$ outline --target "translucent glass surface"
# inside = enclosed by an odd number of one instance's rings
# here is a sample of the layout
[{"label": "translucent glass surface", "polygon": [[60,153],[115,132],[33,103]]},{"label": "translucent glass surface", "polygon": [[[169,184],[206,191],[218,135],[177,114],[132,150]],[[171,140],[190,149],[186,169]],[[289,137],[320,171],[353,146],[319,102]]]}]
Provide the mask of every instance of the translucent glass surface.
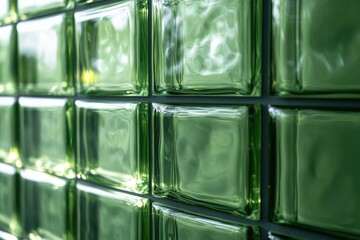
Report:
[{"label": "translucent glass surface", "polygon": [[3,240],[17,240],[19,239],[15,236],[10,234],[10,233],[3,231],[0,230],[0,239]]},{"label": "translucent glass surface", "polygon": [[70,101],[62,99],[26,98],[22,97],[19,99],[20,109],[20,140],[21,158],[25,167],[54,174],[59,176],[70,177],[74,177],[74,167],[72,125],[72,107]]},{"label": "translucent glass surface", "polygon": [[219,106],[215,107],[203,106],[177,106],[157,104],[153,104],[154,110],[154,168],[153,191],[156,195],[173,197],[180,200],[255,218],[257,217],[259,196],[258,167],[258,134],[255,130],[257,110],[246,106]]},{"label": "translucent glass surface", "polygon": [[78,166],[77,168],[79,177],[100,183],[135,192],[147,192],[148,186],[148,162],[147,105],[140,103],[91,102],[80,101],[76,101],[77,115],[77,126]]},{"label": "translucent glass surface", "polygon": [[252,238],[249,230],[247,227],[226,223],[191,214],[169,208],[156,203],[153,206],[153,239],[162,240],[187,240],[191,239],[202,240],[236,240],[240,239],[244,240],[249,239],[259,239],[257,238]]},{"label": "translucent glass surface", "polygon": [[276,222],[295,224],[328,230],[352,234],[360,237],[360,211],[358,207],[360,196],[358,171],[360,163],[357,159],[360,154],[358,143],[360,139],[360,112],[354,112],[319,110],[305,110],[270,108],[270,112],[274,126],[274,132],[275,136],[273,150],[276,156],[275,204],[274,213]]},{"label": "translucent glass surface", "polygon": [[[7,24],[15,21],[16,19],[16,11],[15,13],[14,2],[16,1],[10,0],[4,0],[0,1],[0,25],[5,24]],[[1,38],[2,32],[1,34],[0,32],[0,40]]]},{"label": "translucent glass surface", "polygon": [[96,187],[92,187],[88,185],[77,183],[77,240],[115,239],[138,240],[149,239],[149,212],[148,201],[147,199],[103,189]]},{"label": "translucent glass surface", "polygon": [[73,239],[71,234],[73,217],[72,211],[71,190],[71,183],[63,179],[42,173],[29,170],[22,170],[20,173],[21,219],[23,235],[26,239],[43,240],[41,239],[64,240],[69,240]]},{"label": "translucent glass surface", "polygon": [[43,14],[48,12],[51,11],[59,10],[73,6],[73,0],[17,0],[18,14],[19,12],[20,18],[25,19],[29,16],[31,16]]},{"label": "translucent glass surface", "polygon": [[43,19],[22,22],[17,25],[18,35],[18,45],[19,53],[18,60],[19,82],[20,92],[34,94],[38,93],[45,94],[70,94],[73,92],[72,79],[73,81],[72,66],[73,59],[72,52],[72,15],[63,14]]},{"label": "translucent glass surface", "polygon": [[75,17],[76,21],[76,35],[78,59],[77,67],[78,91],[85,94],[138,95],[147,95],[148,92],[147,87],[148,78],[147,33],[148,26],[147,19],[147,0],[131,0],[129,1],[122,1],[114,5],[107,6],[76,13]]},{"label": "translucent glass surface", "polygon": [[[11,26],[0,27],[0,63],[1,61],[0,68],[0,94],[14,94],[16,90],[15,79],[15,70],[14,68],[16,59],[16,55],[14,55],[16,40],[14,27],[10,25]],[[0,10],[1,8],[1,2],[0,4]]]},{"label": "translucent glass surface", "polygon": [[360,48],[359,36],[360,32],[358,23],[360,19],[357,9],[360,7],[360,2],[356,0],[349,0],[344,4],[338,1],[306,0],[273,0],[273,17],[272,21],[273,27],[273,73],[274,89],[277,94],[329,94],[360,93],[360,72],[359,68],[360,58],[359,54]]},{"label": "translucent glass surface", "polygon": [[170,93],[217,94],[257,95],[259,91],[260,63],[259,53],[260,33],[259,22],[256,18],[256,12],[260,13],[260,1],[240,0],[236,1],[220,0],[209,1],[173,0],[166,1],[160,0],[153,0],[153,69],[155,82],[154,87],[155,93],[163,94]]}]

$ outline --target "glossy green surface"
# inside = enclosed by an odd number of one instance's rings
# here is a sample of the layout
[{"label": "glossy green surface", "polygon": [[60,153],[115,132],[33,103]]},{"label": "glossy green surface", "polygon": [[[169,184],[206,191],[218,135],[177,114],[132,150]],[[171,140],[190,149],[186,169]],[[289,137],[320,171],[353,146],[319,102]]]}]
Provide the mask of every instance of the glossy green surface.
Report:
[{"label": "glossy green surface", "polygon": [[[0,27],[0,85],[0,94],[14,94],[16,91],[15,75],[15,70],[14,66],[15,66],[16,57],[14,54],[16,41],[15,36],[15,31],[13,26],[7,26],[3,27]],[[1,5],[0,8],[1,10]]]},{"label": "glossy green surface", "polygon": [[131,191],[143,193],[147,192],[148,188],[148,158],[147,133],[148,129],[147,122],[147,105],[140,103],[91,102],[81,101],[76,101],[77,121],[77,135],[78,159],[77,166],[78,176],[88,180]]},{"label": "glossy green surface", "polygon": [[[8,24],[15,21],[16,19],[16,14],[14,6],[14,1],[10,0],[3,0],[1,1],[0,2],[0,25],[4,24]],[[0,32],[0,39],[2,34]]]},{"label": "glossy green surface", "polygon": [[257,218],[259,197],[258,172],[258,144],[254,129],[255,118],[252,114],[254,109],[244,106],[219,106],[215,107],[203,106],[180,106],[157,104],[153,104],[154,110],[154,161],[153,190],[156,195],[173,197],[180,200],[234,213]]},{"label": "glossy green surface", "polygon": [[358,170],[360,166],[360,162],[356,160],[360,154],[358,143],[360,139],[360,113],[356,112],[284,109],[270,108],[270,112],[274,127],[275,140],[273,150],[276,157],[276,178],[274,189],[275,193],[275,221],[283,223],[296,224],[327,230],[352,234],[360,236],[360,211],[358,204],[360,197]]},{"label": "glossy green surface", "polygon": [[153,239],[162,240],[235,240],[258,239],[256,238],[250,238],[249,228],[242,226],[229,224],[184,212],[165,207],[165,206],[155,203],[153,206],[153,227]]},{"label": "glossy green surface", "polygon": [[118,4],[93,9],[81,12],[75,13],[77,52],[78,57],[77,64],[77,72],[78,92],[86,94],[121,95],[147,95],[148,70],[147,53],[147,31],[148,27],[147,18],[147,0],[131,0],[129,1],[122,1]]},{"label": "glossy green surface", "polygon": [[28,94],[69,94],[73,93],[73,76],[72,35],[72,23],[73,19],[71,15],[62,14],[47,18],[22,22],[17,25],[18,35],[18,61],[19,87],[20,92]]},{"label": "glossy green surface", "polygon": [[71,7],[74,5],[73,0],[17,0],[17,5],[19,17],[22,19],[25,19],[30,16],[40,15],[46,13],[50,12],[54,12],[60,10]]},{"label": "glossy green surface", "polygon": [[144,240],[149,239],[149,212],[148,201],[147,199],[103,189],[96,187],[92,187],[88,185],[77,183],[77,239],[80,240],[115,239],[138,240]]},{"label": "glossy green surface", "polygon": [[70,189],[72,184],[63,179],[42,173],[29,170],[22,170],[20,173],[20,184],[21,220],[23,233],[23,237],[36,240],[47,239],[58,240],[62,239],[67,240],[73,239],[70,232],[72,224],[72,201]]},{"label": "glossy green surface", "polygon": [[277,94],[314,94],[327,93],[331,94],[350,93],[360,93],[360,71],[359,69],[360,57],[358,53],[360,50],[360,43],[358,36],[360,32],[358,23],[360,20],[357,10],[360,6],[359,0],[349,0],[344,4],[338,1],[306,0],[273,0],[273,17],[272,21],[273,27],[273,73],[274,89]]},{"label": "glossy green surface", "polygon": [[69,178],[74,177],[73,137],[72,115],[73,108],[70,101],[63,99],[30,98],[22,97],[19,99],[20,109],[20,150],[21,158],[25,167]]},{"label": "glossy green surface", "polygon": [[181,1],[175,0],[166,1],[158,0],[153,0],[152,4],[153,14],[153,57],[154,87],[155,93],[162,94],[172,93],[211,94],[258,95],[259,89],[259,40],[259,29],[256,22],[255,10],[260,8],[260,1],[241,0],[237,1],[227,0],[216,0],[209,2],[185,0]]}]

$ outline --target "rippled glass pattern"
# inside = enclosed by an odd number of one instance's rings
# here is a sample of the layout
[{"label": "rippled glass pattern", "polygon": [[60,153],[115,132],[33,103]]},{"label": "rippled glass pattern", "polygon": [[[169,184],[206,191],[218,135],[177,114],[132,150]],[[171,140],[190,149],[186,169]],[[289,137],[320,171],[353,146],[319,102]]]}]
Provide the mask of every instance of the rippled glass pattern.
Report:
[{"label": "rippled glass pattern", "polygon": [[258,180],[258,144],[255,132],[254,109],[246,106],[221,106],[217,107],[193,106],[180,106],[157,104],[153,104],[154,110],[154,176],[154,185],[153,190],[156,195],[173,197],[180,200],[205,206],[254,218],[258,217],[258,208],[257,201],[259,189]]},{"label": "rippled glass pattern", "polygon": [[71,28],[73,19],[71,15],[62,14],[43,19],[22,22],[17,25],[18,35],[18,46],[19,50],[18,63],[19,85],[21,93],[32,94],[52,94],[61,95],[73,93],[72,78],[73,67],[72,46],[72,32]]},{"label": "rippled glass pattern", "polygon": [[273,29],[273,73],[274,89],[277,94],[352,94],[360,92],[360,71],[358,66],[360,63],[360,57],[357,53],[360,51],[359,26],[360,17],[356,10],[360,7],[360,2],[356,0],[352,0],[346,1],[346,4],[336,1],[306,0],[273,0],[273,17],[272,21]]},{"label": "rippled glass pattern", "polygon": [[126,94],[137,95],[147,95],[148,70],[147,63],[147,30],[148,26],[147,21],[147,1],[131,0],[108,6],[93,9],[77,13],[75,15],[77,31],[76,32],[78,59],[77,67],[79,88],[80,93],[91,94],[100,94],[122,95]]},{"label": "rippled glass pattern", "polygon": [[17,0],[17,3],[18,13],[22,19],[26,19],[27,17],[46,13],[50,11],[60,10],[63,9],[68,8],[73,6],[73,0]]},{"label": "rippled glass pattern", "polygon": [[167,1],[159,0],[153,0],[153,52],[154,56],[153,63],[155,93],[165,94],[170,93],[217,94],[234,94],[247,95],[258,94],[259,88],[259,57],[258,53],[259,47],[259,30],[256,25],[255,9],[259,7],[259,3],[255,1],[243,0],[236,1],[222,0],[206,1],[174,0]]},{"label": "rippled glass pattern", "polygon": [[[16,90],[15,77],[15,65],[16,57],[14,54],[16,41],[14,27],[10,25],[11,26],[0,27],[0,63],[1,61],[0,68],[0,94],[14,94]],[[1,10],[1,5],[0,8]]]},{"label": "rippled glass pattern", "polygon": [[73,140],[72,115],[73,108],[71,102],[65,99],[30,98],[22,97],[19,99],[20,111],[20,144],[21,158],[25,167],[54,174],[60,176],[72,178],[74,174]]},{"label": "rippled glass pattern", "polygon": [[149,239],[149,208],[148,199],[117,192],[96,187],[96,188],[86,184],[78,183],[77,188],[77,240],[113,239],[140,240]]},{"label": "rippled glass pattern", "polygon": [[76,101],[77,117],[77,125],[78,167],[78,177],[134,192],[147,192],[148,188],[148,175],[147,116],[147,104],[139,103],[99,102]]},{"label": "rippled glass pattern", "polygon": [[276,155],[275,210],[275,220],[282,223],[297,224],[350,234],[360,234],[360,212],[358,205],[360,198],[358,171],[360,163],[357,159],[360,154],[358,143],[360,139],[360,112],[313,110],[306,110],[269,108],[274,127],[275,141],[273,151]]}]

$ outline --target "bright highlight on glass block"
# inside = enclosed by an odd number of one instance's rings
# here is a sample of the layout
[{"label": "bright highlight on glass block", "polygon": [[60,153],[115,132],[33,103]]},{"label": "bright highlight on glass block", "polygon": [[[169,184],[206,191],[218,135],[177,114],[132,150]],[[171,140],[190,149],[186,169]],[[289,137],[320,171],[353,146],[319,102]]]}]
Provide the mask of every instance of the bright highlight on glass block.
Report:
[{"label": "bright highlight on glass block", "polygon": [[360,236],[360,212],[358,205],[360,198],[360,192],[359,188],[360,182],[358,170],[360,166],[360,162],[356,160],[360,154],[358,143],[360,139],[360,113],[347,111],[311,110],[269,108],[274,127],[275,139],[273,145],[273,151],[276,155],[276,178],[274,191],[276,191],[274,213],[276,222],[300,225],[332,231]]},{"label": "bright highlight on glass block", "polygon": [[0,229],[0,239],[3,240],[18,240],[18,238],[16,236],[12,235],[7,232],[1,231]]},{"label": "bright highlight on glass block", "polygon": [[74,93],[72,84],[73,76],[72,35],[72,25],[73,17],[70,15],[63,14],[43,19],[22,22],[17,25],[18,35],[18,46],[19,50],[18,63],[20,92],[27,94],[52,94],[61,95]]},{"label": "bright highlight on glass block", "polygon": [[261,17],[257,16],[260,12],[260,1],[250,1],[246,0],[230,1],[225,0],[207,1],[171,0],[167,1],[159,0],[153,0],[153,53],[154,57],[153,61],[154,83],[155,93],[161,94],[174,93],[186,93],[206,95],[211,94],[258,95],[260,90],[259,82],[260,76],[260,27]]},{"label": "bright highlight on glass block", "polygon": [[194,215],[183,211],[169,208],[155,202],[153,205],[153,239],[162,240],[168,240],[172,239],[177,240],[187,240],[191,239],[202,240],[215,240],[222,239],[220,240],[258,239],[257,235],[252,233],[250,228],[233,224],[225,223],[207,218],[206,217]]},{"label": "bright highlight on glass block", "polygon": [[32,1],[26,0],[17,0],[18,14],[19,12],[20,18],[25,19],[29,16],[31,16],[43,14],[48,12],[51,11],[59,10],[71,7],[74,5],[73,0],[30,0]]},{"label": "bright highlight on glass block", "polygon": [[153,191],[155,195],[172,197],[182,201],[205,206],[219,210],[251,217],[258,218],[259,186],[259,157],[258,120],[259,111],[257,107],[239,106],[182,106],[158,104],[153,104],[154,110],[154,160]]},{"label": "bright highlight on glass block", "polygon": [[149,206],[147,199],[113,191],[78,183],[77,186],[77,240],[116,239],[139,240],[149,239]]},{"label": "bright highlight on glass block", "polygon": [[147,0],[130,0],[107,6],[100,7],[81,12],[75,13],[76,27],[77,55],[78,55],[77,70],[78,73],[77,80],[79,84],[78,92],[86,94],[121,95],[147,95],[148,69],[147,42],[147,31],[148,27],[147,16]]},{"label": "bright highlight on glass block", "polygon": [[[0,68],[0,94],[13,94],[16,92],[15,77],[15,67],[14,69],[16,57],[14,54],[16,41],[15,35],[16,31],[15,31],[13,26],[9,25],[10,26],[0,27],[0,63],[1,61]],[[0,10],[1,8],[1,2],[0,4]]]},{"label": "bright highlight on glass block", "polygon": [[126,190],[135,192],[144,193],[148,191],[148,148],[147,104],[141,103],[100,102],[76,101],[77,117],[77,132],[78,160],[77,164],[78,176],[85,179]]},{"label": "bright highlight on glass block", "polygon": [[338,1],[304,0],[273,0],[273,16],[272,20],[273,26],[273,81],[274,91],[278,94],[282,95],[293,94],[329,94],[360,93],[360,72],[359,67],[360,61],[360,57],[358,53],[360,50],[360,42],[358,36],[360,34],[359,25],[360,18],[356,11],[360,6],[360,2],[356,0],[349,0],[344,4]]},{"label": "bright highlight on glass block", "polygon": [[[15,13],[14,2],[16,1],[10,0],[4,0],[0,1],[0,25],[4,24],[8,24],[12,22],[16,21],[16,11]],[[1,34],[0,32],[0,40],[1,38],[2,32]]]},{"label": "bright highlight on glass block", "polygon": [[20,108],[20,142],[21,156],[24,166],[35,170],[42,171],[61,176],[70,178],[74,177],[73,137],[72,114],[73,108],[71,102],[65,99],[28,98],[22,96],[19,100]]},{"label": "bright highlight on glass block", "polygon": [[72,201],[72,186],[71,182],[63,179],[42,173],[29,170],[22,170],[20,174],[21,218],[23,237],[30,239],[52,239],[56,240],[65,239],[73,239],[71,233],[73,224]]}]

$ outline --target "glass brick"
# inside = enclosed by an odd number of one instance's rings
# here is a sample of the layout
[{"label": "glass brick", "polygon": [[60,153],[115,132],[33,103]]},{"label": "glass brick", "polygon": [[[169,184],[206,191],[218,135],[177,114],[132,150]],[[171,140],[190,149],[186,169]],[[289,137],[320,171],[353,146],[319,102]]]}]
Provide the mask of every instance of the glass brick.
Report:
[{"label": "glass brick", "polygon": [[358,23],[360,18],[356,11],[360,6],[360,2],[356,0],[350,0],[343,4],[339,1],[299,0],[273,0],[272,30],[273,46],[273,84],[275,93],[280,95],[301,94],[326,94],[343,97],[347,94],[355,94],[360,92],[360,71],[358,66],[360,62],[360,55],[356,53],[360,52],[360,43],[358,36],[360,32]]},{"label": "glass brick", "polygon": [[153,205],[153,239],[162,240],[174,239],[179,240],[186,240],[190,239],[203,240],[215,240],[219,239],[223,240],[252,239],[258,239],[255,234],[251,234],[251,229],[247,227],[223,222],[215,220],[174,209],[169,208],[155,202]]},{"label": "glass brick", "polygon": [[207,95],[212,94],[253,95],[258,95],[260,91],[260,45],[261,33],[259,25],[261,17],[257,16],[261,11],[260,1],[250,1],[246,0],[232,1],[223,0],[211,1],[169,0],[152,0],[153,16],[153,42],[154,52],[153,65],[155,94],[184,93]]},{"label": "glass brick", "polygon": [[258,137],[259,111],[258,107],[236,106],[182,106],[158,104],[153,104],[154,110],[154,144],[153,191],[155,195],[172,197],[179,200],[237,214],[248,216],[252,218],[258,218],[259,186],[259,148]]},{"label": "glass brick", "polygon": [[74,177],[73,137],[72,114],[73,108],[71,102],[65,99],[28,98],[22,97],[19,99],[20,109],[20,146],[21,158],[25,167],[32,169],[70,178]]},{"label": "glass brick", "polygon": [[20,175],[21,219],[23,232],[23,236],[27,239],[41,240],[42,239],[52,239],[56,240],[65,239],[73,239],[71,234],[73,230],[72,227],[73,222],[72,203],[72,182],[43,173],[37,172],[30,170],[21,170]]},{"label": "glass brick", "polygon": [[147,104],[141,103],[92,102],[87,101],[76,101],[77,115],[77,132],[78,160],[77,164],[78,176],[85,179],[126,190],[143,193],[147,192],[148,188],[148,148]]},{"label": "glass brick", "polygon": [[[4,24],[8,24],[16,21],[17,20],[14,1],[12,0],[3,0],[1,1],[0,2],[0,25]],[[0,32],[0,40],[1,38],[2,32],[1,34]]]},{"label": "glass brick", "polygon": [[[0,27],[0,63],[1,61],[0,68],[0,94],[13,94],[16,92],[15,75],[15,66],[16,56],[14,55],[16,39],[15,36],[16,32],[13,26],[9,25],[10,26]],[[0,8],[1,10],[1,5]]]},{"label": "glass brick", "polygon": [[360,197],[358,170],[360,166],[360,162],[356,160],[360,153],[358,143],[360,139],[360,113],[348,111],[269,108],[274,128],[274,135],[273,151],[276,156],[276,170],[274,187],[275,195],[274,213],[276,222],[299,225],[342,233],[354,234],[360,237],[360,211],[358,204]]},{"label": "glass brick", "polygon": [[143,198],[96,187],[91,187],[90,185],[77,183],[77,188],[77,239],[81,240],[84,239],[88,240],[105,239],[119,239],[136,240],[149,239],[149,213],[148,200]]},{"label": "glass brick", "polygon": [[73,7],[74,3],[73,0],[30,0],[32,1],[26,0],[17,0],[17,4],[19,16],[21,19],[25,19],[29,17],[30,16],[34,16],[47,13],[50,12],[54,12],[67,8]]},{"label": "glass brick", "polygon": [[78,60],[77,69],[78,91],[85,94],[136,95],[147,95],[148,69],[147,42],[147,31],[148,27],[147,16],[147,0],[130,0],[107,6],[96,8],[81,12],[75,13],[76,27],[76,35]]},{"label": "glass brick", "polygon": [[14,234],[19,234],[19,228],[17,216],[17,177],[16,168],[10,165],[0,163],[0,230],[2,230]]},{"label": "glass brick", "polygon": [[0,162],[8,163],[16,166],[21,168],[21,163],[18,152],[16,134],[17,134],[16,115],[17,108],[16,107],[16,99],[12,97],[0,97]]},{"label": "glass brick", "polygon": [[21,22],[17,25],[18,35],[18,42],[19,54],[18,58],[19,70],[19,86],[21,93],[30,94],[73,94],[73,59],[72,52],[73,48],[72,43],[72,24],[73,19],[71,15],[62,14],[47,18]]}]

